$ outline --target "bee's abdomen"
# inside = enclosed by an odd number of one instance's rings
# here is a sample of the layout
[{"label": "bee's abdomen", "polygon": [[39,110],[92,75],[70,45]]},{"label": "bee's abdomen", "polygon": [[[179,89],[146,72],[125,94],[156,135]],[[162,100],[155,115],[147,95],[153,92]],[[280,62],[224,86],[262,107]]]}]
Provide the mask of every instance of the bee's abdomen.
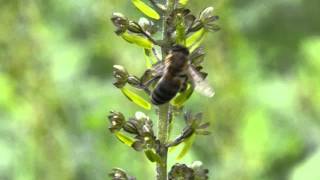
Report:
[{"label": "bee's abdomen", "polygon": [[175,83],[167,81],[159,81],[158,85],[156,87],[152,93],[151,98],[152,103],[156,105],[161,105],[166,103],[170,101],[176,95],[179,90],[180,86],[179,83]]}]

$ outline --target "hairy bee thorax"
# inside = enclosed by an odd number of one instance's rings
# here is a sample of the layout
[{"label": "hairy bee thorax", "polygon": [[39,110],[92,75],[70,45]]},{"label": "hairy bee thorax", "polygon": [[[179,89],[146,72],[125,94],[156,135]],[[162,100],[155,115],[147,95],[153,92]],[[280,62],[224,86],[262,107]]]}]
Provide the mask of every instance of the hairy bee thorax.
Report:
[{"label": "hairy bee thorax", "polygon": [[188,54],[188,49],[182,46],[174,46],[167,56],[165,60],[165,68],[164,73],[162,77],[157,84],[151,96],[152,96],[151,100],[153,104],[160,105],[165,103],[171,100],[180,90],[182,86],[186,80],[187,74],[187,70],[189,65]]},{"label": "hairy bee thorax", "polygon": [[172,75],[176,75],[187,70],[189,63],[188,55],[186,52],[180,51],[170,51],[170,54],[166,57],[165,61],[166,67],[166,71]]}]

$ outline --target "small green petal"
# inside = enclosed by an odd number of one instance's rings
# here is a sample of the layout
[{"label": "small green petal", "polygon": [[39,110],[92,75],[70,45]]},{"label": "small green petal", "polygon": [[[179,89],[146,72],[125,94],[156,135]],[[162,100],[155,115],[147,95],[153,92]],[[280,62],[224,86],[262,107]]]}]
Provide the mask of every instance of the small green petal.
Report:
[{"label": "small green petal", "polygon": [[177,160],[181,160],[187,153],[191,148],[195,139],[195,135],[193,133],[193,135],[189,137],[189,138],[184,141],[184,145],[181,151],[177,157]]},{"label": "small green petal", "polygon": [[132,144],[133,144],[134,140],[128,136],[127,136],[124,134],[120,132],[115,132],[115,134],[118,140],[119,140],[123,143],[129,146],[130,148]]},{"label": "small green petal", "polygon": [[205,31],[202,27],[201,29],[197,31],[190,36],[186,39],[186,46],[189,48],[190,47],[200,40],[202,40],[200,39],[204,36],[205,32]]},{"label": "small green petal", "polygon": [[122,35],[121,33],[121,37],[125,40],[130,43],[132,43],[147,49],[151,49],[153,44],[152,43],[152,42],[145,38],[141,36],[133,34],[130,34],[126,32],[125,31]]},{"label": "small green petal", "polygon": [[124,87],[122,88],[121,89],[122,93],[131,101],[140,106],[148,110],[152,109],[151,108],[151,104],[143,98],[137,94],[128,89]]},{"label": "small green petal", "polygon": [[154,19],[158,20],[160,19],[160,15],[153,9],[143,2],[144,1],[138,0],[131,0],[132,2],[135,6],[137,8],[143,13],[149,17]]},{"label": "small green petal", "polygon": [[187,89],[183,92],[178,94],[171,102],[171,104],[175,106],[180,107],[187,101],[192,94],[194,89],[191,85],[188,85]]},{"label": "small green petal", "polygon": [[143,152],[145,153],[145,154],[148,159],[152,162],[156,162],[161,163],[161,159],[159,155],[154,152],[153,150],[149,149]]},{"label": "small green petal", "polygon": [[179,3],[182,5],[186,5],[188,2],[188,0],[179,0]]}]

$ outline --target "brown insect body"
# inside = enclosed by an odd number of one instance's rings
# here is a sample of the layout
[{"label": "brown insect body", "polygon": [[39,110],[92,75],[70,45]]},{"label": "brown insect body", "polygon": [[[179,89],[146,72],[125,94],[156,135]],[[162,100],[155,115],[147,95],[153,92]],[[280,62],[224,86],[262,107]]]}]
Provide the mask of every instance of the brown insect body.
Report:
[{"label": "brown insect body", "polygon": [[162,76],[156,85],[156,86],[151,95],[151,99],[152,103],[156,105],[160,105],[164,104],[168,102],[182,89],[183,85],[187,82],[188,74],[188,68],[189,64],[188,57],[189,53],[188,49],[182,46],[176,45],[178,46],[174,46],[165,59],[165,68]]}]

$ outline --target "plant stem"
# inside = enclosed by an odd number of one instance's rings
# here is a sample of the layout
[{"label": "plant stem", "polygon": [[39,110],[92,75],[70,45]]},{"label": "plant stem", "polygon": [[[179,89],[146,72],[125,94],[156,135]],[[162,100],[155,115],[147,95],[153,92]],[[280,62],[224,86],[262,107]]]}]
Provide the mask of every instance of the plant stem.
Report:
[{"label": "plant stem", "polygon": [[167,149],[166,144],[168,137],[168,133],[170,117],[171,116],[169,110],[169,105],[167,102],[167,104],[160,106],[159,107],[159,112],[158,131],[158,137],[160,142],[160,146],[159,147],[158,152],[157,152],[161,159],[161,163],[158,163],[157,166],[157,180],[167,180],[167,157],[168,147]]},{"label": "plant stem", "polygon": [[[158,138],[160,142],[157,152],[161,159],[161,163],[157,163],[157,180],[167,180],[167,162],[168,148],[166,145],[168,139],[169,129],[169,124],[171,120],[170,105],[169,103],[159,106],[159,111],[158,132]],[[162,30],[163,38],[162,36],[163,43],[161,47],[162,55],[162,59],[163,61],[166,56],[170,47],[170,44],[171,34],[169,31],[169,27],[167,23],[167,20],[174,9],[176,0],[166,0],[166,10],[162,15]]]},{"label": "plant stem", "polygon": [[171,27],[167,24],[167,20],[174,9],[176,0],[166,0],[166,10],[163,14],[162,19],[162,36],[163,43],[161,47],[162,55],[162,59],[164,59],[168,52],[168,50],[170,46],[171,36],[171,32],[169,30]]}]

